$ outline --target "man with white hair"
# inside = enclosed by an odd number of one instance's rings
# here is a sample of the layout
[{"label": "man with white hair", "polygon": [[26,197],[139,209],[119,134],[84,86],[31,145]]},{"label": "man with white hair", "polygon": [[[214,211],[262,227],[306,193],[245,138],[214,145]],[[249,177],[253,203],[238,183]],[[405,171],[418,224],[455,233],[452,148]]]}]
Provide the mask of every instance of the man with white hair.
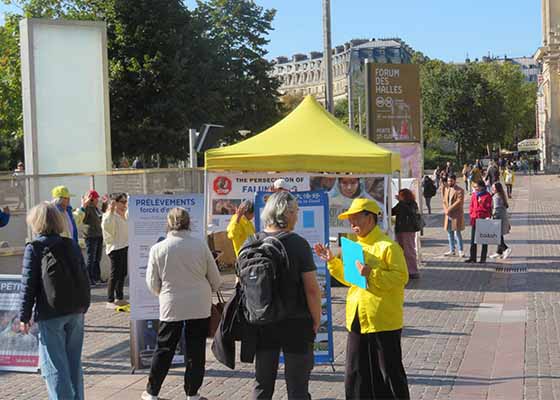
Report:
[{"label": "man with white hair", "polygon": [[280,179],[275,180],[272,187],[272,192],[278,192],[285,191],[289,192],[291,188],[290,187],[288,183],[285,179],[280,178]]}]

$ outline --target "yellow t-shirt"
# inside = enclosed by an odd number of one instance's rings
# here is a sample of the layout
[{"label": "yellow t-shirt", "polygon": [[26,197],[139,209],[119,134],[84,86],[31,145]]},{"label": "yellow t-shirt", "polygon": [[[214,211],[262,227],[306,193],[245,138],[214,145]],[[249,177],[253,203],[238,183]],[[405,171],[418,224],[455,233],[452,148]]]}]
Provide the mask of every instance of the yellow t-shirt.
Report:
[{"label": "yellow t-shirt", "polygon": [[241,216],[237,222],[237,215],[233,215],[227,228],[227,234],[228,238],[232,240],[234,249],[236,256],[237,256],[242,246],[249,236],[255,234],[255,229],[252,222],[248,220],[245,216]]}]

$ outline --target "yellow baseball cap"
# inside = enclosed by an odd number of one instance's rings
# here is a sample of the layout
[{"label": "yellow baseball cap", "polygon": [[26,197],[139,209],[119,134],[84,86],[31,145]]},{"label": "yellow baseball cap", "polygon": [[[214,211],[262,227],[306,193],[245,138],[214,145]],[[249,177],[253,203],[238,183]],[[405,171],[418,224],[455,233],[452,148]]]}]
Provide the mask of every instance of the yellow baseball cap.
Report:
[{"label": "yellow baseball cap", "polygon": [[348,219],[349,216],[364,211],[368,211],[375,214],[380,214],[381,210],[377,203],[373,200],[364,198],[357,198],[352,201],[350,208],[346,211],[337,216],[339,220]]},{"label": "yellow baseball cap", "polygon": [[69,198],[74,196],[70,194],[69,189],[65,186],[60,185],[62,186],[57,186],[52,189],[51,194],[52,194],[52,198]]}]

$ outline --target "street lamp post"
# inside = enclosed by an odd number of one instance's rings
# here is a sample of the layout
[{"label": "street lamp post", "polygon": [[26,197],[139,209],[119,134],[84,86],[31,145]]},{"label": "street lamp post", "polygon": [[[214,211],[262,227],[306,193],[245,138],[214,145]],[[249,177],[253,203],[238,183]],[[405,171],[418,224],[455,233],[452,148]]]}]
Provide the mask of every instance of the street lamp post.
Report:
[{"label": "street lamp post", "polygon": [[333,114],[334,107],[333,100],[333,86],[332,63],[331,25],[330,6],[330,0],[323,0],[323,31],[324,51],[323,64],[324,68],[325,84],[326,91],[325,92],[325,97],[326,109]]}]

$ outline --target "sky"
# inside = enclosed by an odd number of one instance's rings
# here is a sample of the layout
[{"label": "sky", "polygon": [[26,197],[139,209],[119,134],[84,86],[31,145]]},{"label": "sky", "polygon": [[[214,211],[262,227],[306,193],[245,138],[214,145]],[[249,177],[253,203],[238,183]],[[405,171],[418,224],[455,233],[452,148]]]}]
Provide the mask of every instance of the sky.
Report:
[{"label": "sky", "polygon": [[[331,0],[332,34],[333,47],[355,38],[376,38],[399,37],[414,49],[422,52],[429,57],[449,61],[462,62],[468,55],[472,60],[489,54],[502,57],[532,56],[541,44],[541,6],[538,0],[339,0]],[[277,9],[272,31],[269,37],[268,58],[322,50],[322,0],[255,0],[260,6]],[[184,0],[188,7],[194,7],[195,0]],[[0,15],[8,9],[4,4],[0,4]]]}]

